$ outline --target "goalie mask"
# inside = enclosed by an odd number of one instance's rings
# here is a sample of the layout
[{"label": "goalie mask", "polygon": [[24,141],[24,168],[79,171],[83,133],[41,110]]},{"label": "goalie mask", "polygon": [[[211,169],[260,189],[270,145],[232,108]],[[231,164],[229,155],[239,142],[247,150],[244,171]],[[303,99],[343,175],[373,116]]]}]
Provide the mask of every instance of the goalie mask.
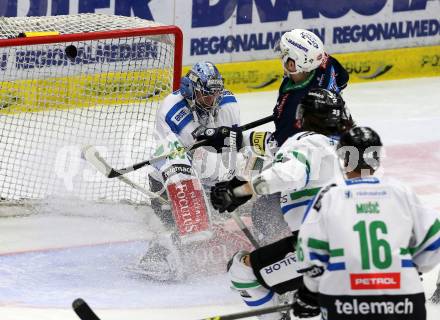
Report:
[{"label": "goalie mask", "polygon": [[[285,71],[290,74],[295,74],[303,72],[310,72],[319,67],[325,57],[324,46],[322,42],[318,36],[312,32],[302,29],[294,29],[294,30],[284,33],[279,42],[275,47],[275,51],[279,55],[283,62],[283,66]],[[289,59],[295,61],[296,71],[293,72],[286,70],[286,64]]]},{"label": "goalie mask", "polygon": [[224,93],[224,84],[222,76],[215,65],[210,62],[199,62],[193,66],[191,70],[181,79],[180,90],[181,94],[190,102],[190,106],[203,115],[211,113],[211,114],[215,115],[216,109],[222,100]]},{"label": "goalie mask", "polygon": [[348,109],[346,108],[345,103],[340,94],[324,89],[311,89],[302,99],[297,108],[296,119],[300,124],[301,128],[306,131],[312,131],[323,134],[328,136],[333,135],[340,135],[354,126],[354,123]]}]

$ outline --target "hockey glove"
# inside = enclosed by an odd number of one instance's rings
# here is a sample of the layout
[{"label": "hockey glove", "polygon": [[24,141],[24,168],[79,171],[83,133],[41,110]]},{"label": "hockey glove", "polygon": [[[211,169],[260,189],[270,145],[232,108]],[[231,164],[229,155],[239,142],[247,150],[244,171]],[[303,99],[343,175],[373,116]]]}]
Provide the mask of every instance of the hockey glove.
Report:
[{"label": "hockey glove", "polygon": [[246,181],[241,181],[235,177],[229,181],[220,182],[211,188],[210,199],[212,204],[215,209],[222,213],[226,211],[231,212],[241,205],[248,201],[248,200],[252,198],[252,194],[245,196],[238,196],[233,193],[234,188],[238,187],[246,183]]},{"label": "hockey glove", "polygon": [[294,315],[300,318],[307,318],[314,317],[320,314],[320,310],[318,302],[318,294],[314,293],[307,289],[303,282],[302,284],[294,296],[293,311]]},{"label": "hockey glove", "polygon": [[218,128],[207,128],[201,133],[196,137],[196,141],[207,140],[205,145],[213,147],[218,153],[221,153],[223,148],[228,148],[232,151],[237,151],[241,149],[243,140],[242,129],[222,126]]}]

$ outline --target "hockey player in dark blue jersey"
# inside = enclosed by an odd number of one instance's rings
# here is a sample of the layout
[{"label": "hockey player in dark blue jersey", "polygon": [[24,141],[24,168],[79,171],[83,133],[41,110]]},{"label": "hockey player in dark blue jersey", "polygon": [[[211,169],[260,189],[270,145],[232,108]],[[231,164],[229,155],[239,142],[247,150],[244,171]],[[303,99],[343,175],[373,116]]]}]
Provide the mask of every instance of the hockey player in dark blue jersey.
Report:
[{"label": "hockey player in dark blue jersey", "polygon": [[[276,130],[270,134],[261,135],[261,137],[274,139],[279,148],[287,138],[303,130],[298,122],[293,124],[291,120],[296,118],[297,107],[300,101],[311,89],[322,88],[339,94],[347,85],[349,78],[348,73],[336,59],[325,52],[323,44],[319,37],[312,32],[302,29],[294,29],[294,30],[284,33],[279,42],[276,46],[275,50],[282,61],[284,72],[284,77],[279,89],[279,93],[276,104],[273,111]],[[199,137],[201,139],[209,139],[216,148],[229,147],[223,142],[229,142],[235,137],[224,136],[217,134],[210,137],[204,135]],[[224,132],[227,134],[231,131],[225,130]]]},{"label": "hockey player in dark blue jersey", "polygon": [[294,29],[294,30],[284,33],[276,49],[279,54],[282,61],[285,75],[280,87],[277,102],[274,109],[275,123],[276,129],[274,133],[274,138],[280,147],[286,139],[302,130],[299,123],[292,125],[291,119],[295,118],[297,107],[300,101],[310,89],[317,88],[322,88],[338,93],[346,87],[349,79],[348,73],[336,59],[325,52],[323,42],[313,33],[303,29]]}]

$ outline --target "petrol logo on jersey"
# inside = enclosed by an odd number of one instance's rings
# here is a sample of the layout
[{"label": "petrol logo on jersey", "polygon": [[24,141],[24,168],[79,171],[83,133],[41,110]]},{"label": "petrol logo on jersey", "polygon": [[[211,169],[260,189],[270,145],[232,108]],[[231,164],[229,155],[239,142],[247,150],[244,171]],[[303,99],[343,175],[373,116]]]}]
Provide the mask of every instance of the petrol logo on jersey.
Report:
[{"label": "petrol logo on jersey", "polygon": [[351,290],[366,290],[389,289],[400,289],[400,273],[372,273],[370,274],[350,274]]}]

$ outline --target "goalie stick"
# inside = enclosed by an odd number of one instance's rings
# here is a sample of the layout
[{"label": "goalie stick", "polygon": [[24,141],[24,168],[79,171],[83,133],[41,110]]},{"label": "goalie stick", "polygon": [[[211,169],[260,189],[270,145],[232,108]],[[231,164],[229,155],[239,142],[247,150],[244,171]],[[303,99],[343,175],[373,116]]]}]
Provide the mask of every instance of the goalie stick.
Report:
[{"label": "goalie stick", "polygon": [[[119,177],[127,173],[134,171],[158,161],[163,160],[169,157],[174,156],[185,153],[189,151],[193,150],[206,144],[206,140],[196,142],[196,143],[190,146],[184,147],[179,148],[174,151],[170,153],[137,163],[127,167],[119,169],[115,169],[110,166],[99,165],[99,162],[102,162],[103,158],[100,156],[98,151],[92,146],[88,146],[84,147],[88,150],[87,154],[84,153],[85,158],[94,165],[98,170],[108,178],[112,178]],[[274,117],[272,115],[267,117],[257,120],[239,127],[241,130],[245,131],[273,121]]]},{"label": "goalie stick", "polygon": [[[93,165],[98,171],[102,173],[112,169],[111,168],[110,165],[102,158],[97,150],[93,146],[89,145],[82,148],[82,153],[85,159]],[[122,175],[117,177],[120,180],[145,195],[149,198],[156,198],[163,204],[167,204],[170,202],[158,194],[148,190],[144,188],[130,179]]]},{"label": "goalie stick", "polygon": [[[261,315],[289,310],[293,308],[293,304],[284,304],[286,305],[281,305],[258,309],[226,315],[223,315],[206,318],[200,320],[231,320],[247,318]],[[90,307],[83,299],[79,298],[73,301],[72,306],[74,311],[78,316],[82,320],[101,320]]]}]

